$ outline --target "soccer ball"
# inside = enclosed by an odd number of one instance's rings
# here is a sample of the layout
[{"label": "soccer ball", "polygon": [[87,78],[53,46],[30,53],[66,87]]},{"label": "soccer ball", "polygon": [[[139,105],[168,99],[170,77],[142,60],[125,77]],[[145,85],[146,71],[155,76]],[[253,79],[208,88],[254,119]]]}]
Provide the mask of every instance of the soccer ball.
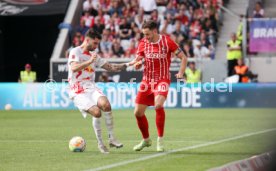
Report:
[{"label": "soccer ball", "polygon": [[5,106],[5,110],[11,110],[12,109],[12,105],[10,104],[6,104]]},{"label": "soccer ball", "polygon": [[76,136],[72,138],[69,142],[69,147],[70,151],[75,152],[82,152],[84,151],[86,147],[86,143],[84,139],[85,138],[83,138],[79,136]]}]

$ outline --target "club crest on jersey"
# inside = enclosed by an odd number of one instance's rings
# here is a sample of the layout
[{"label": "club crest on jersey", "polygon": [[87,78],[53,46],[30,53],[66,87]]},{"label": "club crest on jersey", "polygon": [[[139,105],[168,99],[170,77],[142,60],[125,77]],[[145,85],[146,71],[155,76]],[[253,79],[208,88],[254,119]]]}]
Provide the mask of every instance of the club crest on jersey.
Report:
[{"label": "club crest on jersey", "polygon": [[166,53],[166,48],[164,47],[162,47],[161,51],[162,49],[162,53]]},{"label": "club crest on jersey", "polygon": [[84,70],[89,73],[93,73],[94,71],[92,67],[90,66],[89,66],[84,69]]}]

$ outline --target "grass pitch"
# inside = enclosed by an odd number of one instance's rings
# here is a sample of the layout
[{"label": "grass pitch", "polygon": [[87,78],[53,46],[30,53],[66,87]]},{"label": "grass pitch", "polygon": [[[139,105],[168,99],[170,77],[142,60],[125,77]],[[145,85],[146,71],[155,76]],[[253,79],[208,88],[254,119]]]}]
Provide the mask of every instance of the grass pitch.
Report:
[{"label": "grass pitch", "polygon": [[[132,151],[133,146],[140,142],[141,136],[136,124],[136,121],[132,110],[114,110],[115,131],[118,138],[125,146],[121,149],[110,149],[110,154],[106,155],[102,154],[98,151],[94,133],[91,124],[91,117],[83,119],[79,111],[0,111],[0,170],[6,171],[11,170],[24,170],[28,171],[35,170],[91,170],[106,166],[114,165],[126,161],[126,164],[110,168],[109,170],[127,171],[154,170],[163,171],[170,170],[203,171],[233,161],[246,158],[269,150],[272,137],[275,137],[276,131],[268,132],[221,143],[167,154],[142,161],[136,160],[157,154],[156,149],[156,139],[157,135],[155,123],[155,111],[150,108],[147,112],[150,128],[150,134],[154,145],[139,152]],[[167,152],[173,150],[217,141],[249,133],[275,128],[276,113],[276,109],[166,109],[165,147]],[[87,142],[87,147],[84,153],[74,153],[69,151],[68,146],[70,138],[77,135],[84,137]],[[102,124],[103,130],[103,136],[107,145],[107,134],[105,130],[105,125],[103,120]],[[134,160],[131,164],[130,160]]]}]

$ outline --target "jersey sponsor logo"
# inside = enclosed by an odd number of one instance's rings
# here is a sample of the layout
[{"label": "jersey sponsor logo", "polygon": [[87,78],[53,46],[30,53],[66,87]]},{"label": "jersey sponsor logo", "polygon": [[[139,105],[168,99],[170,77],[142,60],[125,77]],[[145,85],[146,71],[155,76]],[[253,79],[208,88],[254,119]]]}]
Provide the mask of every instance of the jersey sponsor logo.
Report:
[{"label": "jersey sponsor logo", "polygon": [[21,5],[39,5],[44,4],[48,2],[48,0],[3,0],[5,1],[12,4]]},{"label": "jersey sponsor logo", "polygon": [[146,53],[146,56],[145,54],[146,58],[166,58],[167,56],[167,54],[165,53],[159,53],[161,54],[157,53]]}]

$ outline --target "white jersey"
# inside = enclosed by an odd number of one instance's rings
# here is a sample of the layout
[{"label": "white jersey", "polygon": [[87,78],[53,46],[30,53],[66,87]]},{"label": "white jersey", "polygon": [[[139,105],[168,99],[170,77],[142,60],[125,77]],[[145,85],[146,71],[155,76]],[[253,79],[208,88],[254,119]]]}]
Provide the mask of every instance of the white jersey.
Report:
[{"label": "white jersey", "polygon": [[68,80],[70,88],[69,96],[72,98],[79,94],[90,91],[96,88],[95,85],[95,68],[98,67],[102,67],[106,62],[107,61],[98,56],[95,62],[94,62],[90,65],[82,70],[77,72],[73,72],[71,68],[71,62],[75,61],[76,62],[83,62],[88,60],[91,56],[89,52],[85,51],[84,52],[80,46],[73,48],[70,52],[68,62]]}]

